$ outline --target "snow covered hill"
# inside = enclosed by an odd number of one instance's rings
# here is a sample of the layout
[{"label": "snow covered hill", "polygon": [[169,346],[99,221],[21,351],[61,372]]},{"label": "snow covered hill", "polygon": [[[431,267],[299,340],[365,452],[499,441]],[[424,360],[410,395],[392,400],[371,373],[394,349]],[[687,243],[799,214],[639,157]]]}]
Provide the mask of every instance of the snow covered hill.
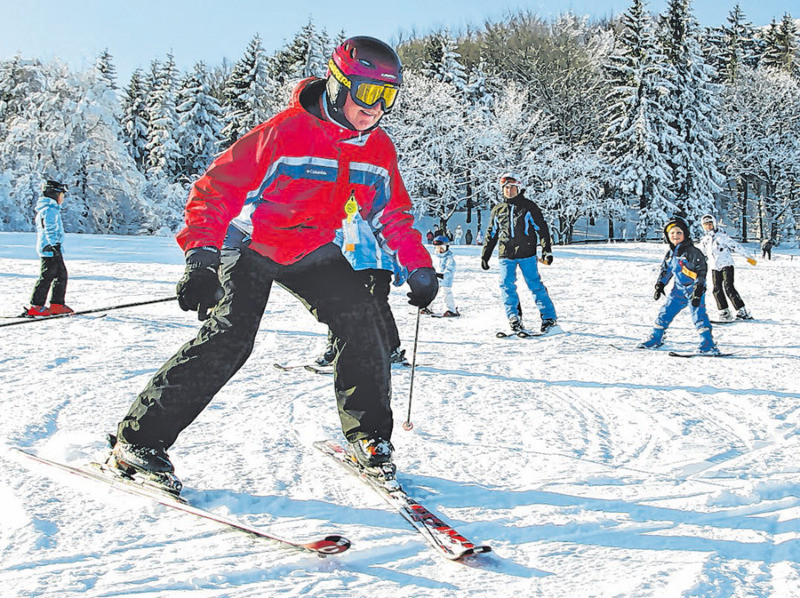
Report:
[{"label": "snow covered hill", "polygon": [[[800,258],[779,249],[755,267],[737,261],[737,286],[756,320],[715,327],[716,340],[735,357],[686,359],[631,348],[648,334],[659,305],[651,295],[664,244],[610,244],[556,248],[554,264],[540,267],[565,334],[537,339],[496,339],[493,333],[504,325],[497,286],[497,258],[488,273],[480,270],[477,247],[454,247],[459,270],[453,290],[464,317],[421,321],[410,433],[400,428],[408,409],[410,370],[394,371],[395,446],[400,479],[411,494],[469,538],[491,544],[495,552],[458,565],[436,555],[403,520],[368,490],[312,449],[315,439],[340,438],[331,378],[299,371],[279,372],[272,364],[308,361],[322,349],[326,331],[288,293],[275,289],[251,359],[169,451],[192,503],[289,536],[308,537],[339,532],[354,541],[350,552],[325,559],[294,552],[21,460],[8,448],[17,446],[77,465],[102,457],[105,437],[155,370],[198,329],[198,321],[172,303],[109,312],[105,318],[73,318],[0,328],[0,440],[0,594],[7,596],[376,597],[557,596],[800,596],[800,301]],[[170,296],[182,271],[182,255],[170,239],[69,235],[66,257],[71,277],[67,300],[75,310]],[[29,297],[38,269],[32,234],[1,233],[0,238],[0,299],[5,315],[16,315]],[[393,291],[392,301],[405,349],[412,351],[415,315],[402,290]],[[694,350],[698,341],[687,313],[681,313],[668,332],[667,349]],[[537,308],[523,290],[523,310],[533,325]]]}]

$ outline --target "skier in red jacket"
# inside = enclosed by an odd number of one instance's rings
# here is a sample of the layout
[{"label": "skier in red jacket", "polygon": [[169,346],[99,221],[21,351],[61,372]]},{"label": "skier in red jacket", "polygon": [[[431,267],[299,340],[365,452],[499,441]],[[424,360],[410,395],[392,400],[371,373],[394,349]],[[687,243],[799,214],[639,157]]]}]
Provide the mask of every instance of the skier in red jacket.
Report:
[{"label": "skier in red jacket", "polygon": [[432,303],[439,285],[419,232],[412,227],[411,202],[400,175],[394,146],[378,122],[394,106],[402,81],[402,65],[393,48],[371,37],[352,37],[334,50],[326,79],[309,78],[299,83],[288,108],[246,134],[216,159],[191,190],[186,208],[185,227],[176,237],[186,256],[186,271],[176,287],[181,309],[197,311],[204,323],[195,339],[188,342],[157,372],[119,424],[108,463],[132,475],[150,479],[178,493],[181,486],[166,451],[250,356],[273,281],[289,290],[344,343],[335,363],[334,386],[342,428],[354,457],[374,475],[393,476],[390,353],[381,311],[389,307],[369,294],[361,270],[383,266],[369,261],[395,260],[397,271],[407,273],[409,303],[420,308]]}]

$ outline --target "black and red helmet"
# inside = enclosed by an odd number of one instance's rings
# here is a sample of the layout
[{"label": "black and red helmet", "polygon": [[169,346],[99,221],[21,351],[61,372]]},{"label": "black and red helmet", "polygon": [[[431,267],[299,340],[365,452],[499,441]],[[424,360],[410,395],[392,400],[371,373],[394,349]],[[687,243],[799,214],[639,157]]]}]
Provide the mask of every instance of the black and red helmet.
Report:
[{"label": "black and red helmet", "polygon": [[375,38],[364,36],[356,36],[346,40],[335,49],[328,65],[328,89],[333,104],[340,108],[344,102],[345,94],[341,94],[341,87],[346,88],[352,99],[360,106],[371,107],[381,102],[384,112],[389,112],[394,104],[402,82],[402,65],[398,55],[390,46]]}]

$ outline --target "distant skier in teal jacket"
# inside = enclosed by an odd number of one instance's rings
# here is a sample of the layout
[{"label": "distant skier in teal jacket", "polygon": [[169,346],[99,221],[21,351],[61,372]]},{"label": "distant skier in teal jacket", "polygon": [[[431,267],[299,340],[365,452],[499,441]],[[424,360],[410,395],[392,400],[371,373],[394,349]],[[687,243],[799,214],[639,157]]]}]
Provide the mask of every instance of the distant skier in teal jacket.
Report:
[{"label": "distant skier in teal jacket", "polygon": [[[47,316],[74,312],[65,303],[68,275],[62,252],[64,241],[64,229],[61,213],[61,208],[68,186],[56,181],[48,180],[43,187],[43,196],[37,201],[35,223],[37,234],[37,252],[41,260],[41,270],[32,295],[30,304],[21,315],[25,317]],[[50,307],[44,307],[49,293],[51,297]]]},{"label": "distant skier in teal jacket", "polygon": [[657,300],[665,294],[665,286],[673,279],[673,284],[664,304],[656,318],[655,326],[649,338],[638,345],[639,348],[653,349],[661,346],[666,329],[678,313],[688,305],[695,326],[699,333],[701,340],[698,353],[716,355],[720,353],[712,337],[712,328],[704,303],[706,286],[707,264],[705,256],[692,242],[688,225],[681,217],[674,217],[666,225],[664,229],[665,238],[670,247],[663,260],[658,280],[655,285],[654,299]]}]

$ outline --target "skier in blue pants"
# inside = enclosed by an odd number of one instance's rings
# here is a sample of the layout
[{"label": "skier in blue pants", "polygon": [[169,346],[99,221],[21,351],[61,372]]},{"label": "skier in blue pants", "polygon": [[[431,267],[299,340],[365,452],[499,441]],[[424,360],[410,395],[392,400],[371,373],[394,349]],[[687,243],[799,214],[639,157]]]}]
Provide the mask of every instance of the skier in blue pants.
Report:
[{"label": "skier in blue pants", "polygon": [[500,291],[506,315],[513,326],[514,319],[520,317],[520,301],[516,286],[517,274],[517,267],[521,271],[523,279],[533,295],[543,321],[556,321],[556,312],[552,301],[538,271],[537,256],[520,259],[499,259],[500,275]]},{"label": "skier in blue pants", "polygon": [[654,299],[658,300],[664,295],[666,285],[673,278],[674,283],[663,306],[657,315],[654,328],[649,338],[638,345],[639,348],[652,349],[661,347],[666,329],[680,311],[689,306],[692,321],[701,338],[698,353],[717,355],[719,351],[713,339],[711,325],[704,303],[706,286],[707,264],[704,254],[693,245],[688,226],[682,218],[676,216],[668,222],[664,229],[665,239],[671,246],[664,258],[655,288]]},{"label": "skier in blue pants", "polygon": [[482,251],[481,267],[485,270],[489,270],[489,260],[495,247],[499,246],[500,281],[501,293],[506,315],[513,333],[524,330],[519,297],[516,287],[517,267],[521,270],[523,278],[533,295],[541,317],[541,332],[545,333],[557,325],[556,312],[550,296],[539,275],[537,260],[537,243],[542,245],[542,262],[549,265],[553,262],[552,244],[548,226],[538,205],[524,196],[520,177],[512,173],[505,173],[499,178],[504,199],[493,208]]}]

